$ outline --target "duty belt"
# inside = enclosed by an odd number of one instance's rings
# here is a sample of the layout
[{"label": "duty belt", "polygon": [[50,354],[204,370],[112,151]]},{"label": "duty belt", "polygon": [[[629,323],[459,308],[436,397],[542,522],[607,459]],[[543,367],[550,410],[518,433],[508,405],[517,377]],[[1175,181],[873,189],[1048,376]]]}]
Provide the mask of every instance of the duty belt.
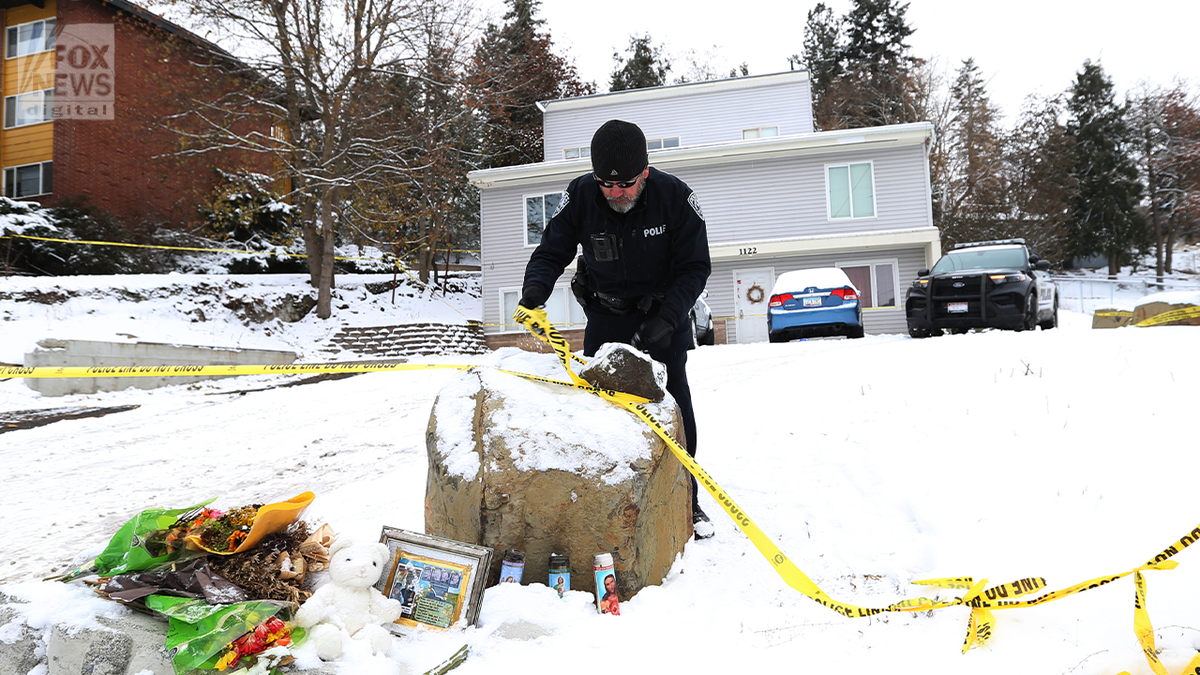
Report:
[{"label": "duty belt", "polygon": [[648,313],[653,306],[656,298],[653,294],[641,296],[634,298],[621,298],[596,291],[592,293],[602,308],[616,315],[622,316],[627,315],[639,310]]}]

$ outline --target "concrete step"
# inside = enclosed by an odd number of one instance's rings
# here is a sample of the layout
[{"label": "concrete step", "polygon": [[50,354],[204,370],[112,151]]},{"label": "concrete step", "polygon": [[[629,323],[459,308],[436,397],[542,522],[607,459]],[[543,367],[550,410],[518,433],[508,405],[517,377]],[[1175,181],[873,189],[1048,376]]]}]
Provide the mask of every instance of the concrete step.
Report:
[{"label": "concrete step", "polygon": [[477,321],[464,324],[420,323],[380,326],[345,326],[331,338],[331,344],[359,355],[396,357],[465,354],[483,354],[489,352],[481,325]]}]

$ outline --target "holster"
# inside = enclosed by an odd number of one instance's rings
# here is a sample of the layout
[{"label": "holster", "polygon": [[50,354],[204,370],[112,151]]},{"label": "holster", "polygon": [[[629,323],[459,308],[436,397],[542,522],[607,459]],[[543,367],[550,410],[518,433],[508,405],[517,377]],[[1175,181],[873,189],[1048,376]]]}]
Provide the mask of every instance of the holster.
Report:
[{"label": "holster", "polygon": [[650,314],[665,297],[665,293],[649,294],[633,298],[622,298],[591,290],[589,280],[587,266],[583,256],[578,256],[577,261],[576,271],[571,281],[571,289],[581,307],[598,307],[614,315],[623,316],[639,311],[645,314]]}]

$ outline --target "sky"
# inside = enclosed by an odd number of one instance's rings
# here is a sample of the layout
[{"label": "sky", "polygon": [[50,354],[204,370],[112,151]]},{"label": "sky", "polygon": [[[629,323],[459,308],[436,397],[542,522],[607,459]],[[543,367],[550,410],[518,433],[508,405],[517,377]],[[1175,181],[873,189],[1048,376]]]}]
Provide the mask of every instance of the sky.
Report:
[{"label": "sky", "polygon": [[[950,79],[964,59],[973,57],[988,83],[988,92],[1010,121],[1030,93],[1049,95],[1068,89],[1086,58],[1099,61],[1113,79],[1119,98],[1143,80],[1166,87],[1178,75],[1200,87],[1200,60],[1195,55],[1195,31],[1200,22],[1200,3],[1193,0],[1145,0],[1135,3],[1106,0],[910,0],[907,18],[916,31],[910,38],[913,55],[934,60]],[[574,59],[582,77],[606,91],[615,52],[625,53],[631,34],[649,34],[654,42],[676,57],[690,51],[715,54],[724,71],[745,61],[752,75],[789,70],[788,57],[801,52],[805,18],[815,1],[773,0],[721,5],[716,13],[697,3],[665,0],[623,6],[599,5],[571,0],[541,0],[541,14],[560,53]],[[830,0],[825,3],[840,17],[851,8],[850,0]]]},{"label": "sky", "polygon": [[[1200,362],[1193,358],[1197,326],[1091,330],[1088,306],[1064,295],[1060,329],[1025,332],[992,331],[914,341],[906,335],[701,347],[689,355],[689,375],[698,418],[699,464],[811,580],[837,601],[877,608],[908,597],[959,594],[910,584],[917,579],[969,576],[995,584],[1042,576],[1051,590],[1131,571],[1197,527],[1200,515],[1190,480],[1200,469],[1187,421],[1193,419]],[[100,551],[121,523],[147,507],[182,507],[216,496],[218,509],[287,499],[310,489],[317,497],[303,517],[345,536],[376,539],[384,525],[423,532],[427,426],[436,396],[463,396],[470,376],[450,369],[368,374],[294,387],[260,390],[287,381],[285,376],[257,376],[162,388],[51,398],[36,395],[19,377],[0,381],[0,410],[137,404],[137,409],[0,434],[0,529],[6,536],[0,591],[29,602],[8,605],[45,640],[54,626],[94,626],[96,615],[128,611],[82,585],[37,580]],[[1133,577],[1032,608],[998,610],[991,643],[962,655],[966,608],[846,619],[789,587],[709,494],[700,496],[717,536],[687,543],[663,582],[622,601],[620,616],[598,616],[591,593],[570,590],[562,599],[539,578],[487,589],[476,627],[397,640],[386,657],[350,651],[338,666],[343,675],[395,675],[424,672],[466,643],[470,656],[454,675],[483,675],[516,668],[530,672],[914,672],[965,675],[1152,673],[1133,634]],[[307,362],[320,359],[329,328],[311,316],[295,324],[246,325],[190,287],[226,284],[229,277],[175,275],[163,277],[0,278],[0,293],[77,291],[81,296],[59,304],[4,303],[4,359],[44,337],[120,340],[130,332],[198,345],[292,345]],[[1147,572],[1147,609],[1168,674],[1178,675],[1200,647],[1200,546],[1176,554],[1177,570]],[[588,395],[504,375],[495,368],[566,379],[555,357],[506,349],[479,356],[442,356],[437,362],[480,366],[501,399],[514,398],[513,431],[531,411],[600,404]],[[338,285],[339,316],[353,321],[465,320],[438,300],[367,295],[345,274]],[[626,464],[636,419],[613,411],[586,450],[525,447],[525,460],[588,463],[598,455]],[[239,277],[237,296],[276,295],[287,279]],[[456,309],[478,316],[478,297],[448,297]],[[172,288],[138,303],[120,299],[134,290]],[[1118,291],[1131,306],[1141,301],[1129,283]],[[298,664],[314,666],[312,649],[301,647]],[[0,641],[20,632],[0,625]],[[192,321],[203,304],[208,321]]]}]

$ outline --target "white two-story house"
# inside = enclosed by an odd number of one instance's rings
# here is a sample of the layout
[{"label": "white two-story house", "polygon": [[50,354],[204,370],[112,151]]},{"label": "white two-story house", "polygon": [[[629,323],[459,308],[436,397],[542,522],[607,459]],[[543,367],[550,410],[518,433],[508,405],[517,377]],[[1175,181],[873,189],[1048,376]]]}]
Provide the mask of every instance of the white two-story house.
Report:
[{"label": "white two-story house", "polygon": [[[844,268],[861,292],[867,333],[905,333],[903,285],[940,256],[939,234],[932,224],[928,153],[934,130],[929,122],[827,132],[814,132],[808,72],[790,72],[603,94],[541,103],[544,119],[544,162],[471,172],[468,177],[481,191],[481,235],[483,318],[489,346],[530,345],[521,328],[510,320],[520,294],[524,268],[563,191],[572,178],[591,171],[589,148],[593,131],[609,118],[638,123],[647,137],[651,165],[679,177],[695,191],[705,215],[713,269],[706,288],[719,343],[767,341],[766,308],[775,277],[790,270],[834,266]],[[547,305],[548,317],[578,349],[586,319],[568,289],[573,269],[565,271]]]}]

